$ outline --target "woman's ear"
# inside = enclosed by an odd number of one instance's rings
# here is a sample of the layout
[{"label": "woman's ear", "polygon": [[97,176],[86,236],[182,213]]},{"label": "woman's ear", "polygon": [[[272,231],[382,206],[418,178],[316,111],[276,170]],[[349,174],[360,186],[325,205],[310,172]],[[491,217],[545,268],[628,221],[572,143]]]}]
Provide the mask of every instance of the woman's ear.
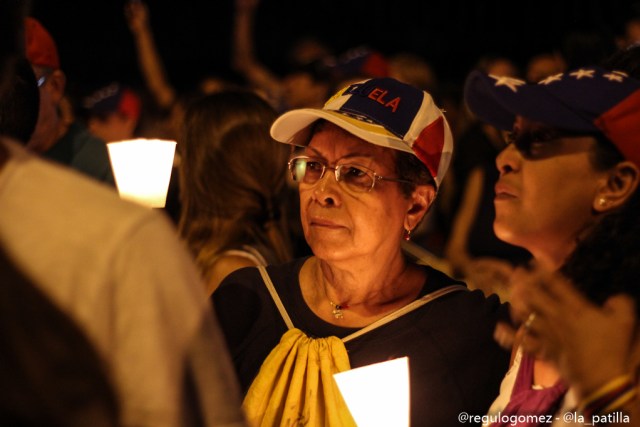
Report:
[{"label": "woman's ear", "polygon": [[59,103],[65,93],[66,83],[66,75],[60,70],[54,70],[48,78],[49,80],[47,87],[51,94],[52,99],[57,103]]},{"label": "woman's ear", "polygon": [[626,203],[626,202],[637,189],[640,181],[640,169],[633,163],[628,161],[624,161],[619,163],[611,169],[606,180],[598,190],[595,197],[593,207],[596,212],[603,213],[619,208]]},{"label": "woman's ear", "polygon": [[418,225],[428,211],[436,196],[436,191],[434,185],[417,185],[409,200],[409,207],[405,219],[405,229],[411,231]]}]

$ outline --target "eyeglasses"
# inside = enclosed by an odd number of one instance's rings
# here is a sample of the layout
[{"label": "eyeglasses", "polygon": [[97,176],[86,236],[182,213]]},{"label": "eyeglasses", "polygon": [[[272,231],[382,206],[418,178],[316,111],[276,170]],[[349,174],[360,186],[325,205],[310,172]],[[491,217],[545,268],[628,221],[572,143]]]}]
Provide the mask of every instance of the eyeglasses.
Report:
[{"label": "eyeglasses", "polygon": [[54,70],[47,67],[42,67],[38,66],[33,68],[34,73],[36,78],[37,85],[39,88],[43,86],[48,81],[52,74]]},{"label": "eyeglasses", "polygon": [[38,88],[40,88],[44,86],[50,79],[52,75],[52,71],[48,71],[48,69],[47,69],[40,74],[36,72],[36,80]]},{"label": "eyeglasses", "polygon": [[347,189],[353,192],[370,192],[374,187],[377,181],[382,180],[412,184],[412,182],[405,180],[380,176],[370,169],[360,165],[346,163],[331,167],[316,159],[305,156],[298,156],[290,159],[288,166],[293,180],[297,182],[312,185],[318,182],[323,177],[326,170],[333,170],[337,182],[342,184]]}]

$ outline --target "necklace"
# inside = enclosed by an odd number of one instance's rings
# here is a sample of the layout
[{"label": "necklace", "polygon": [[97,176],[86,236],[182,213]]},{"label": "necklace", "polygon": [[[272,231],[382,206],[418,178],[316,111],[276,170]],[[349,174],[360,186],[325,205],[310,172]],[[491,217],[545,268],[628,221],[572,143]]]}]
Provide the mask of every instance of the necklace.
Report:
[{"label": "necklace", "polygon": [[349,309],[349,305],[345,303],[341,303],[337,304],[333,302],[329,296],[327,291],[327,287],[323,275],[322,277],[322,272],[319,271],[319,276],[316,276],[316,283],[318,283],[318,287],[320,287],[323,289],[325,298],[328,300],[331,307],[334,318],[339,319],[343,319],[344,315],[343,310]]},{"label": "necklace", "polygon": [[330,304],[332,308],[332,312],[333,316],[337,319],[342,319],[343,317],[343,310],[345,310],[349,308],[350,307],[346,304],[337,304],[330,300],[329,299],[329,304]]}]

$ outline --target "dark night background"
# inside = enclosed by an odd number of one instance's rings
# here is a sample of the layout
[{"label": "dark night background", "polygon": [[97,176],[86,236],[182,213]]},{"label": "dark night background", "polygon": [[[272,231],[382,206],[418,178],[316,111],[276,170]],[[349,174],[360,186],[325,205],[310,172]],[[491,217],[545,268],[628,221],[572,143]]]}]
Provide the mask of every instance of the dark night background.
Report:
[{"label": "dark night background", "polygon": [[[364,43],[385,53],[408,51],[420,54],[432,64],[441,80],[460,82],[481,55],[492,53],[506,55],[522,66],[530,56],[538,52],[559,49],[566,34],[573,30],[590,30],[610,40],[622,31],[624,23],[635,11],[633,1],[607,0],[471,1],[455,0],[431,1],[409,0],[326,0],[320,1],[262,0],[258,14],[256,33],[257,57],[276,71],[281,70],[287,46],[296,36],[305,33],[315,34],[339,52]],[[141,84],[132,39],[124,18],[124,0],[31,0],[31,11],[50,31],[58,43],[63,71],[67,72],[69,89],[82,92],[116,80],[137,85]],[[194,1],[147,0],[155,39],[172,84],[180,89],[190,89],[203,75],[212,74],[234,77],[229,68],[230,39],[233,14],[233,0]]]}]

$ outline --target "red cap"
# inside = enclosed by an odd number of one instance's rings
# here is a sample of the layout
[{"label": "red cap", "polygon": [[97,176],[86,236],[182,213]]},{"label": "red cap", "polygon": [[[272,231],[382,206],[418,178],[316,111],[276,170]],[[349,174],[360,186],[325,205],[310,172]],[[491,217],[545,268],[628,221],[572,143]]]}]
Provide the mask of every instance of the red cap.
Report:
[{"label": "red cap", "polygon": [[141,110],[141,101],[139,97],[136,93],[129,89],[123,89],[121,99],[119,105],[119,111],[127,116],[136,120],[139,118]]},{"label": "red cap", "polygon": [[41,66],[51,68],[55,70],[60,68],[60,64],[56,44],[50,34],[42,25],[39,21],[31,17],[25,18],[26,54],[27,58],[32,65],[37,66]]}]

